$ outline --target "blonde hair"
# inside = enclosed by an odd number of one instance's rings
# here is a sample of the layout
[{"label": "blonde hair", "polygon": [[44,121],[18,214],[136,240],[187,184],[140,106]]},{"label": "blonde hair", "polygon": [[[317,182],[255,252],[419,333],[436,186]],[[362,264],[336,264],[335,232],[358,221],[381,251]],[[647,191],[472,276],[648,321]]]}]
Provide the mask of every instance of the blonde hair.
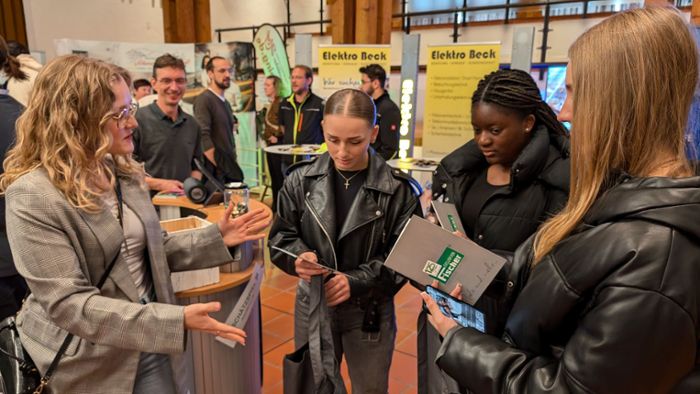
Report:
[{"label": "blonde hair", "polygon": [[16,145],[8,152],[3,164],[5,171],[0,177],[0,190],[3,194],[10,185],[20,177],[35,169],[44,168],[51,182],[74,207],[90,212],[97,212],[103,208],[102,198],[108,191],[100,180],[107,179],[114,186],[113,165],[120,176],[142,176],[143,168],[129,156],[114,157],[112,162],[107,157],[112,141],[111,134],[103,128],[109,119],[115,99],[113,87],[122,80],[119,68],[98,60],[72,55],[57,58],[44,67],[37,76],[28,106],[17,121]]},{"label": "blonde hair", "polygon": [[578,38],[569,50],[571,80],[573,85],[573,116],[571,136],[571,190],[567,204],[561,212],[543,225],[536,235],[534,246],[534,264],[538,262],[577,227],[616,171],[623,171],[632,176],[648,176],[659,167],[667,168],[666,174],[673,177],[690,176],[692,171],[686,156],[685,133],[688,113],[698,80],[698,52],[688,26],[677,11],[667,8],[644,8],[621,13],[611,17],[590,29]]}]

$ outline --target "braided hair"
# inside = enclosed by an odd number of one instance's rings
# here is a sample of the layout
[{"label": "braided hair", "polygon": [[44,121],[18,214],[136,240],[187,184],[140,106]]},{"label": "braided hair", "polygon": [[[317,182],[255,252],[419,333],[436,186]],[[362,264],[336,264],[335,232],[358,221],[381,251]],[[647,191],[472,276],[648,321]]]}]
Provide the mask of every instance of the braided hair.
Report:
[{"label": "braided hair", "polygon": [[487,103],[494,104],[519,113],[523,118],[531,114],[535,116],[536,124],[544,125],[548,130],[550,134],[567,135],[566,129],[557,119],[556,115],[546,102],[541,99],[539,89],[529,73],[521,70],[511,69],[507,70],[498,70],[489,74],[480,81],[472,97],[472,107],[479,103]]}]

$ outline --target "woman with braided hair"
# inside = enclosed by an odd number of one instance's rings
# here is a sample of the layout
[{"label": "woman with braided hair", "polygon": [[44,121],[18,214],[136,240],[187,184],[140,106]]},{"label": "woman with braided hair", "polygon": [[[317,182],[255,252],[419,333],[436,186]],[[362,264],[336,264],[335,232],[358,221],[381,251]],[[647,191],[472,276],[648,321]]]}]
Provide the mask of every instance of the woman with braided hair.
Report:
[{"label": "woman with braided hair", "polygon": [[569,49],[566,82],[567,97],[559,119],[571,121],[571,193],[562,211],[542,224],[534,236],[517,248],[510,277],[512,306],[501,338],[462,327],[439,311],[438,305],[426,294],[421,294],[431,313],[428,320],[444,338],[434,363],[470,392],[482,394],[608,393],[663,394],[700,393],[700,287],[697,283],[700,273],[700,178],[686,156],[688,112],[700,77],[698,49],[685,17],[677,10],[664,7],[645,7],[618,13],[597,24],[577,38]]},{"label": "woman with braided hair", "polygon": [[[569,188],[569,142],[566,131],[552,110],[541,98],[538,87],[528,73],[518,70],[498,70],[488,75],[480,81],[472,97],[471,115],[475,138],[443,158],[433,176],[433,197],[455,205],[466,232],[465,236],[487,249],[503,255],[512,255],[516,248],[536,231],[540,224],[558,212],[567,201]],[[506,279],[513,266],[507,263],[475,306],[485,314],[487,332],[500,337],[507,315],[506,293],[511,290]],[[419,362],[419,386],[422,392],[438,393],[459,391],[458,387],[448,379],[444,379],[433,362]],[[437,332],[426,323],[425,315],[421,314],[419,321],[418,351],[420,359],[434,360],[441,341]]]}]

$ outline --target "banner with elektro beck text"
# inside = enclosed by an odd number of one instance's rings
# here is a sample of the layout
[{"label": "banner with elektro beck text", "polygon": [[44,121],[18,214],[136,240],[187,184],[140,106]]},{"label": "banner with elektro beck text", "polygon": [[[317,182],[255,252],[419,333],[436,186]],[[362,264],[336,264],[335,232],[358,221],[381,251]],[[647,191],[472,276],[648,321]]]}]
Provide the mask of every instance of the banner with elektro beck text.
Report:
[{"label": "banner with elektro beck text", "polygon": [[359,89],[361,85],[361,74],[359,69],[370,64],[378,64],[383,67],[388,76],[390,72],[390,45],[319,45],[318,72],[320,81],[314,83],[320,90],[316,93],[326,98],[336,91],[345,88],[354,88]]},{"label": "banner with elektro beck text", "polygon": [[458,43],[460,44],[428,46],[424,121],[423,130],[423,156],[439,158],[444,156],[475,137],[471,123],[471,98],[480,79],[491,72],[498,69],[500,58],[500,43]]}]

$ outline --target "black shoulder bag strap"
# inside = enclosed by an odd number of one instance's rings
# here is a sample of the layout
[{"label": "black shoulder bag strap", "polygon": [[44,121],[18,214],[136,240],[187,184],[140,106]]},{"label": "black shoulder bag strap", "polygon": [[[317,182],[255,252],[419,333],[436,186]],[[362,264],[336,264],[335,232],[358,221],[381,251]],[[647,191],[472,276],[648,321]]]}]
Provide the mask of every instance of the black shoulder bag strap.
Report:
[{"label": "black shoulder bag strap", "polygon": [[[41,394],[43,390],[50,380],[58,365],[60,360],[70,344],[74,336],[72,333],[68,333],[62,344],[44,375],[41,379],[39,386],[35,389],[34,394]],[[117,177],[115,184],[115,190],[118,201],[118,219],[121,227],[123,228],[123,203],[120,183]],[[119,250],[104,272],[96,286],[99,289],[101,289],[115,264],[122,250]]]}]

